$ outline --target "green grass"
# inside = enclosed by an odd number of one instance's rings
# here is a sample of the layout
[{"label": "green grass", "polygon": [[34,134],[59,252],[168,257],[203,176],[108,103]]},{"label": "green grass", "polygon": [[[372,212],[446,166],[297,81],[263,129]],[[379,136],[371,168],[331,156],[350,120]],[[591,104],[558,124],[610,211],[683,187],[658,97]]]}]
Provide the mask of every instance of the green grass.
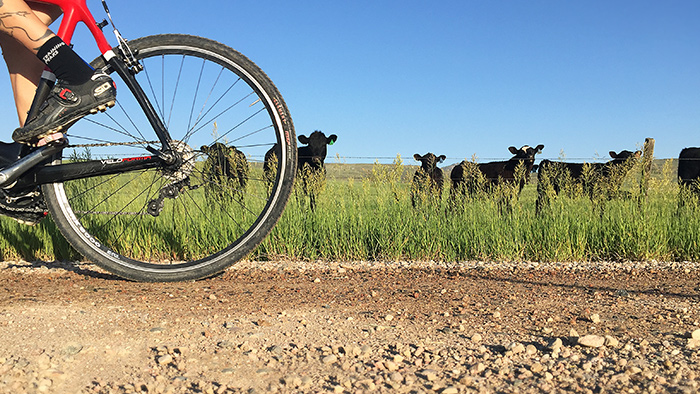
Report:
[{"label": "green grass", "polygon": [[[441,199],[427,199],[415,209],[411,205],[410,180],[416,167],[404,165],[399,157],[393,165],[329,164],[327,180],[317,201],[318,207],[313,213],[301,193],[293,195],[282,218],[270,235],[249,257],[256,259],[280,258],[310,260],[429,260],[452,261],[478,260],[521,261],[639,260],[662,260],[679,261],[700,259],[700,207],[693,199],[680,208],[673,161],[655,162],[647,192],[640,192],[640,169],[636,165],[625,179],[620,199],[593,202],[588,197],[576,194],[554,198],[547,209],[539,214],[535,213],[536,179],[532,178],[518,198],[513,200],[498,198],[486,193],[456,204],[450,204],[448,181]],[[0,221],[0,259],[41,259],[46,260],[79,258],[58,233],[50,219],[30,229],[3,217]],[[187,256],[199,244],[213,236],[203,223],[192,237],[192,226],[188,223],[188,234],[175,234],[144,221],[145,225],[131,230],[124,242],[140,242],[146,255],[157,255],[152,250],[175,244],[184,248],[177,253]]]}]

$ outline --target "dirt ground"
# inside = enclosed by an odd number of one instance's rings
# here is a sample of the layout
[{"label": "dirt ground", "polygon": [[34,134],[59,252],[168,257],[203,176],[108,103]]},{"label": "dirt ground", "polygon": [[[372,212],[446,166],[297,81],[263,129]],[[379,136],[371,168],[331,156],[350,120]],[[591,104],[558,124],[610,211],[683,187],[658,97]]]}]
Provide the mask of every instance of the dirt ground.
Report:
[{"label": "dirt ground", "polygon": [[550,265],[481,263],[457,264],[417,263],[347,263],[243,262],[215,278],[195,282],[150,284],[124,281],[89,264],[0,262],[0,393],[87,393],[374,392],[456,393],[473,392],[698,392],[700,372],[700,270],[696,263],[595,263]]}]

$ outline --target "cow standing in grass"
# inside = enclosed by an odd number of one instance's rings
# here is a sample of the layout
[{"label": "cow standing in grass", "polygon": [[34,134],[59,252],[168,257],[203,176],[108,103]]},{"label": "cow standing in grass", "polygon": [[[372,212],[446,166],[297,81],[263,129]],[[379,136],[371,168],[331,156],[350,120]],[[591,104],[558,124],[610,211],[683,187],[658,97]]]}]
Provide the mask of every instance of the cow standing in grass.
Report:
[{"label": "cow standing in grass", "polygon": [[218,142],[210,146],[204,145],[199,149],[208,156],[207,157],[202,168],[202,176],[207,197],[219,201],[229,201],[234,198],[236,198],[243,203],[243,194],[248,181],[249,167],[245,154],[233,146],[228,146],[222,143]]},{"label": "cow standing in grass", "polygon": [[582,194],[586,195],[599,206],[601,202],[621,196],[620,188],[625,177],[633,166],[637,159],[641,157],[641,151],[633,151],[624,150],[618,153],[612,151],[608,152],[613,160],[603,163],[569,163],[544,160],[539,164],[538,173],[538,193],[536,205],[537,212],[541,211],[544,207],[549,205],[551,198],[564,192],[571,195]]},{"label": "cow standing in grass", "polygon": [[677,175],[680,188],[679,202],[682,206],[689,197],[700,197],[700,148],[696,147],[689,148],[684,148],[679,154]]},{"label": "cow standing in grass", "polygon": [[[298,141],[306,146],[298,147],[298,155],[297,172],[298,180],[297,185],[302,188],[302,193],[309,197],[309,204],[312,211],[316,209],[316,198],[324,187],[326,178],[325,161],[327,154],[327,146],[334,144],[337,140],[337,135],[333,134],[327,137],[323,132],[317,130],[310,134],[310,136],[298,135]],[[276,162],[278,155],[279,145],[275,144],[265,155],[265,159],[263,168],[266,181],[270,186],[275,175]]]},{"label": "cow standing in grass", "polygon": [[437,156],[431,152],[424,155],[415,154],[414,158],[421,163],[421,167],[415,172],[411,186],[411,196],[412,204],[414,208],[423,200],[432,199],[440,200],[442,195],[443,185],[443,171],[436,165],[442,162],[446,159],[445,155]]},{"label": "cow standing in grass", "polygon": [[501,161],[482,163],[463,161],[452,169],[450,176],[452,184],[450,192],[450,198],[452,202],[456,202],[458,196],[474,196],[481,193],[494,191],[498,185],[517,186],[517,194],[521,191],[529,177],[529,175],[533,168],[536,154],[540,153],[545,146],[541,144],[534,148],[526,145],[519,149],[513,146],[507,148],[514,156],[506,161]]}]

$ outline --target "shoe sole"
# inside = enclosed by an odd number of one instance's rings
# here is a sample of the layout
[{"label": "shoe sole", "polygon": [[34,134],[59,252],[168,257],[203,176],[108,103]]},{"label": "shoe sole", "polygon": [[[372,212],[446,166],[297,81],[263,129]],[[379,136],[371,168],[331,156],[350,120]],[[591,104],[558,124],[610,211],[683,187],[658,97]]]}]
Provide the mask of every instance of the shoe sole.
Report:
[{"label": "shoe sole", "polygon": [[99,112],[105,112],[109,108],[113,108],[117,100],[111,100],[107,102],[89,110],[89,111],[83,114],[78,114],[74,116],[67,121],[58,126],[51,128],[44,132],[32,138],[33,142],[29,143],[29,142],[16,141],[19,142],[24,143],[35,147],[38,142],[47,136],[53,134],[60,132],[68,127],[65,126],[72,125],[76,121],[87,115],[92,114],[96,114]]}]

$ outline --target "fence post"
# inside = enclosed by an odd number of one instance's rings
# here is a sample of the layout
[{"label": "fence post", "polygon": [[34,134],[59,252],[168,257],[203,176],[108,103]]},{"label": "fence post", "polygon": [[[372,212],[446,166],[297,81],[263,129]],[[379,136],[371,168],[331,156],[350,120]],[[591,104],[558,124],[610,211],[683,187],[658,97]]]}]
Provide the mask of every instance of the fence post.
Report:
[{"label": "fence post", "polygon": [[651,175],[651,171],[653,160],[655,140],[652,138],[646,138],[643,150],[642,166],[640,184],[640,190],[638,202],[641,209],[642,202],[645,202],[648,194],[648,189],[649,179]]}]

